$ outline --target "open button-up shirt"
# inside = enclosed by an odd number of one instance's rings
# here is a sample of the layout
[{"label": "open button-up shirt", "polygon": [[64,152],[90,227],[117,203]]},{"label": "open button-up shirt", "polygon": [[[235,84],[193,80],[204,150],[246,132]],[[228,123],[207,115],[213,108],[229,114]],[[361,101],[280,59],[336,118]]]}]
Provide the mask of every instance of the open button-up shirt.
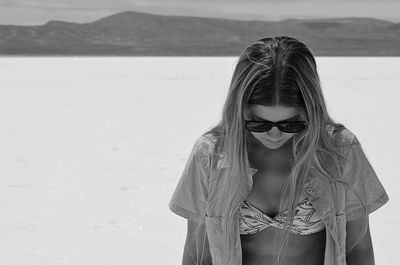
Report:
[{"label": "open button-up shirt", "polygon": [[[185,218],[194,220],[201,223],[205,223],[213,265],[242,265],[242,255],[239,226],[239,214],[237,210],[233,221],[220,215],[222,205],[217,205],[211,208],[206,204],[208,196],[215,196],[215,187],[209,181],[215,178],[215,169],[211,166],[216,164],[219,169],[227,166],[223,156],[212,155],[215,145],[215,140],[211,134],[200,136],[196,141],[169,204],[169,210]],[[326,239],[324,265],[346,265],[346,222],[363,217],[364,210],[359,200],[353,192],[341,185],[336,185],[323,178],[318,178],[310,174],[306,180],[303,190],[311,202],[320,218],[325,223]],[[333,133],[333,127],[327,126],[328,134],[334,138],[338,150],[352,162],[344,166],[342,175],[357,192],[365,195],[368,213],[375,211],[389,200],[388,196],[367,158],[356,136],[347,129]],[[228,247],[229,254],[231,261],[227,264],[222,264],[223,247],[222,243],[224,239],[223,228],[226,221],[231,223],[234,232],[230,236],[234,245]],[[247,193],[251,190],[253,182],[252,177],[258,170],[253,168],[248,168]],[[201,215],[205,210],[208,215],[201,219]],[[336,203],[335,207],[330,206],[333,199]],[[336,195],[331,191],[336,190]],[[335,185],[334,189],[329,185]]]}]

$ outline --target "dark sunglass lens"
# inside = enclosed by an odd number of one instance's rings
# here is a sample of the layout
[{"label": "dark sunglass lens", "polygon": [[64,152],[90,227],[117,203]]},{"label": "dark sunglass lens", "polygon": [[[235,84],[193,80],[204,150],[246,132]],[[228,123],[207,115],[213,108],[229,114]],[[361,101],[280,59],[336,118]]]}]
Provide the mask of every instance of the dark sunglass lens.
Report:
[{"label": "dark sunglass lens", "polygon": [[279,129],[284,132],[290,133],[294,133],[302,131],[306,128],[306,124],[303,122],[291,122],[289,123],[284,123],[280,124]]},{"label": "dark sunglass lens", "polygon": [[271,129],[271,125],[263,122],[249,121],[248,120],[245,124],[246,128],[250,131],[255,132],[262,132],[269,131]]}]

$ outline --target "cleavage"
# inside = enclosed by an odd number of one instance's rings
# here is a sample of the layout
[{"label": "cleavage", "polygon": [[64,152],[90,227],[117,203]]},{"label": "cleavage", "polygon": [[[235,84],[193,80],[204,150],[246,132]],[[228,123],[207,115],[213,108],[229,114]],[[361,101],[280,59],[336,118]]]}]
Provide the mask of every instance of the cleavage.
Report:
[{"label": "cleavage", "polygon": [[246,199],[249,202],[261,212],[272,219],[279,214],[279,204],[282,200],[281,193],[286,177],[281,174],[275,174],[263,172],[257,172],[253,177],[253,185],[251,190]]},{"label": "cleavage", "polygon": [[281,194],[285,183],[292,167],[293,159],[291,152],[291,145],[287,145],[275,150],[254,146],[250,150],[248,154],[249,161],[251,166],[257,169],[257,172],[252,176],[253,180],[252,188],[246,199],[264,214],[272,219],[280,213],[279,205],[282,199]]}]

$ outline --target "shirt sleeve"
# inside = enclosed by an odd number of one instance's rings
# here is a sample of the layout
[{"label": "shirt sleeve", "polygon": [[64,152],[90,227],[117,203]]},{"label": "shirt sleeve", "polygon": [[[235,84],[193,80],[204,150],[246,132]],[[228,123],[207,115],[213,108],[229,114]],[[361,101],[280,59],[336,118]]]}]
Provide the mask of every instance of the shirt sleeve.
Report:
[{"label": "shirt sleeve", "polygon": [[363,217],[365,213],[361,200],[365,202],[368,214],[373,212],[388,202],[389,199],[387,194],[366,156],[360,143],[357,138],[353,134],[353,140],[346,148],[345,156],[349,160],[344,169],[343,173],[351,187],[346,187],[346,193],[345,208],[346,220],[349,221]]},{"label": "shirt sleeve", "polygon": [[209,170],[210,160],[207,145],[204,141],[205,137],[201,136],[195,143],[190,154],[183,171],[182,174],[169,203],[169,209],[176,214],[185,218],[197,221],[198,222],[203,222],[206,202],[208,193]]}]

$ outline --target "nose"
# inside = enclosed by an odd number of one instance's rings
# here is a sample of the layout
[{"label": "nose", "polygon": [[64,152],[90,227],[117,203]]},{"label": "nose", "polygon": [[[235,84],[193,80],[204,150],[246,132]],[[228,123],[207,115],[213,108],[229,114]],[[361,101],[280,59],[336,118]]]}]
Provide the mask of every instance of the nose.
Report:
[{"label": "nose", "polygon": [[282,132],[275,126],[273,127],[272,127],[270,131],[267,132],[270,137],[273,138],[279,138],[282,134]]}]

